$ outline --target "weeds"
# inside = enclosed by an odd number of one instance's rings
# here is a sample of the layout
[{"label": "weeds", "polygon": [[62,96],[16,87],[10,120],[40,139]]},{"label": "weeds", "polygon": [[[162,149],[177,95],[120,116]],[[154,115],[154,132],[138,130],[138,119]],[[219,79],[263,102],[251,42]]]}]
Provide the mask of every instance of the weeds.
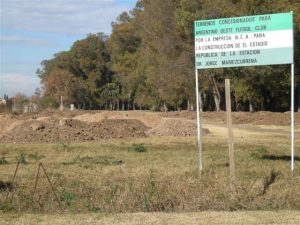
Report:
[{"label": "weeds", "polygon": [[0,212],[8,213],[16,211],[16,210],[13,204],[9,202],[1,202],[0,205]]},{"label": "weeds", "polygon": [[270,186],[274,183],[276,179],[279,175],[279,173],[274,171],[273,169],[270,173],[270,175],[265,178],[263,188],[263,194],[265,194],[268,190]]},{"label": "weeds", "polygon": [[0,156],[0,165],[4,165],[9,163],[8,162],[3,155],[1,158]]},{"label": "weeds", "polygon": [[64,202],[68,205],[70,205],[75,199],[76,201],[76,195],[73,193],[69,191],[63,190],[60,194],[60,200]]},{"label": "weeds", "polygon": [[17,162],[19,162],[21,164],[28,164],[27,160],[26,159],[25,153],[22,151],[20,152],[19,153],[17,157],[16,156]]},{"label": "weeds", "polygon": [[255,148],[255,152],[251,153],[251,158],[253,159],[257,159],[255,160],[260,159],[261,159],[263,155],[267,154],[268,153],[268,149],[266,147],[262,146],[260,147],[256,149]]},{"label": "weeds", "polygon": [[38,154],[36,151],[35,153],[27,155],[29,156],[27,157],[36,161],[38,161],[46,157],[46,156]]},{"label": "weeds", "polygon": [[86,156],[82,157],[76,156],[72,161],[68,162],[63,162],[63,165],[68,165],[79,164],[82,166],[86,166],[88,163],[88,165],[93,164],[98,164],[107,166],[108,165],[119,165],[123,163],[123,161],[121,160],[115,160],[114,157],[106,156],[94,156],[96,157]]},{"label": "weeds", "polygon": [[[149,211],[153,211],[153,207],[154,207],[156,199],[155,200],[156,196],[155,195],[157,194],[156,185],[154,178],[154,175],[152,170],[150,170],[150,174],[147,180],[145,190],[143,205],[144,211],[149,212]],[[154,210],[154,211],[158,211],[156,210]]]},{"label": "weeds", "polygon": [[[197,174],[197,148],[194,138],[153,138],[141,139],[145,144],[128,144],[123,140],[117,140],[79,144],[72,145],[72,151],[68,152],[57,151],[57,145],[26,145],[26,158],[24,152],[21,158],[33,160],[40,160],[42,156],[47,157],[43,162],[49,170],[49,177],[62,202],[63,210],[77,212],[77,211],[86,212],[90,211],[120,213],[153,211],[170,212],[213,210],[230,210],[228,155],[224,148],[227,142],[213,139],[204,140],[203,158],[205,163],[204,172],[200,179]],[[237,195],[238,203],[236,209],[258,210],[289,209],[300,210],[300,197],[298,193],[300,182],[297,175],[291,179],[287,160],[264,160],[260,157],[271,152],[278,157],[284,155],[288,146],[284,149],[278,149],[276,140],[272,139],[263,146],[254,146],[244,140],[236,145],[236,167],[238,191]],[[54,212],[60,209],[53,198],[46,180],[42,172],[33,206],[31,199],[36,169],[33,165],[20,168],[16,182],[19,186],[13,192],[12,205],[6,205],[0,202],[0,210],[7,211],[16,209],[22,212]],[[0,175],[9,181],[13,173],[13,165],[2,165]],[[19,152],[20,146],[15,146],[7,150],[7,158]],[[0,201],[5,198],[7,188],[4,184],[0,193]],[[295,161],[295,168],[299,168],[299,161]],[[299,174],[300,170],[296,169],[294,174]],[[145,154],[141,154],[145,149],[149,151]],[[89,172],[83,168],[93,168]],[[258,154],[254,157],[250,157],[254,153]]]},{"label": "weeds", "polygon": [[63,151],[68,150],[70,149],[70,144],[62,141],[59,141],[57,144],[57,149],[60,150],[65,150]]},{"label": "weeds", "polygon": [[144,144],[133,144],[132,146],[128,148],[128,151],[139,152],[137,153],[146,152],[147,150],[147,149]]}]

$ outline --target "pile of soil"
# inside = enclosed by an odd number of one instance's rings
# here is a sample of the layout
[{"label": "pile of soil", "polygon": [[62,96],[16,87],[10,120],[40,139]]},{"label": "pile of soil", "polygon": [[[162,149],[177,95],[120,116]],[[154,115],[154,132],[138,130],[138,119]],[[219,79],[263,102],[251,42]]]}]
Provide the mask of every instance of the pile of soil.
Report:
[{"label": "pile of soil", "polygon": [[79,120],[83,122],[90,123],[96,123],[102,121],[103,119],[107,119],[107,115],[104,113],[100,112],[98,113],[86,113],[73,117],[73,119]]},{"label": "pile of soil", "polygon": [[89,124],[78,120],[64,118],[59,120],[55,119],[49,120],[31,120],[21,123],[5,134],[0,138],[0,142],[5,143],[50,143],[62,141],[71,142],[77,142],[108,139],[115,138],[138,137],[146,137],[146,132],[149,128],[139,121],[137,120],[113,120],[107,119],[103,120],[98,123],[93,123]]},{"label": "pile of soil", "polygon": [[[196,136],[197,129],[196,125],[196,121],[192,120],[173,118],[164,118],[157,126],[147,132],[148,135],[159,136]],[[202,129],[204,135],[209,133],[211,132],[207,129]]]},{"label": "pile of soil", "polygon": [[116,138],[137,137],[146,137],[146,131],[149,130],[149,127],[145,126],[141,121],[133,119],[107,119],[103,120],[99,123],[95,123],[88,127],[91,134],[93,134],[94,138],[99,139]]},{"label": "pile of soil", "polygon": [[16,117],[16,116],[9,114],[0,114],[0,137],[11,130],[15,127],[15,125],[19,124],[20,122]]},{"label": "pile of soil", "polygon": [[[281,113],[277,112],[273,112],[262,111],[258,112],[252,112],[254,113],[246,112],[232,112],[232,123],[235,124],[242,124],[263,125],[270,125],[285,126],[289,126],[290,124],[291,117],[290,112]],[[226,112],[202,112],[201,115],[204,122],[205,123],[209,123],[226,124]],[[295,125],[300,125],[300,113],[295,113]]]},{"label": "pile of soil", "polygon": [[104,112],[86,113],[73,117],[73,119],[79,120],[88,123],[94,123],[99,122],[105,119],[124,119],[122,120],[131,119],[135,119],[140,121],[148,127],[153,127],[157,125],[161,121],[161,117],[157,113],[149,112],[129,111],[102,111]]},{"label": "pile of soil", "polygon": [[[75,142],[116,138],[136,137],[157,136],[196,136],[196,112],[189,111],[173,112],[167,112],[129,111],[49,111],[39,113],[17,114],[0,114],[0,143],[50,143],[62,141]],[[290,126],[290,112],[282,113],[277,113],[261,111],[252,113],[246,112],[232,112],[233,125],[243,124],[256,125],[268,125]],[[205,112],[201,113],[202,121],[205,124],[214,124],[223,126],[226,122],[226,112]],[[296,129],[300,124],[300,113],[295,113],[295,121]],[[207,130],[203,129],[203,134],[210,132]]]}]

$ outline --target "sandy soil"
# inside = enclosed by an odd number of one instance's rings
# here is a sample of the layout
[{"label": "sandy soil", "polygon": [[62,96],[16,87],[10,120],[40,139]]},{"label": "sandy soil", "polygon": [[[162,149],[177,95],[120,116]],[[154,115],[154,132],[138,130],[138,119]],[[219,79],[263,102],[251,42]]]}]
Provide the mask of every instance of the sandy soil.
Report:
[{"label": "sandy soil", "polygon": [[182,213],[142,213],[120,214],[112,214],[106,215],[93,213],[87,214],[55,214],[51,215],[43,214],[31,214],[9,215],[0,216],[0,223],[5,225],[38,224],[42,225],[63,224],[86,225],[84,224],[115,225],[119,224],[126,225],[148,225],[152,224],[161,225],[182,225],[186,224],[195,225],[224,225],[222,224],[249,225],[267,224],[278,225],[299,225],[300,217],[300,213],[296,211],[256,211],[216,212],[210,211],[208,212]]}]

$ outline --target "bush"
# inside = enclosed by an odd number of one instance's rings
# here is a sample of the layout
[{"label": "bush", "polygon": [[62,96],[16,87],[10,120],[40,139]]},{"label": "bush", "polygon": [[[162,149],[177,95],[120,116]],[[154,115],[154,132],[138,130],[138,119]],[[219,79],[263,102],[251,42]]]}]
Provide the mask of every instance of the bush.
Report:
[{"label": "bush", "polygon": [[8,164],[8,162],[4,157],[0,157],[0,165]]},{"label": "bush", "polygon": [[17,157],[17,161],[22,164],[27,164],[28,162],[26,160],[25,153],[24,152],[20,152]]},{"label": "bush", "polygon": [[66,202],[67,205],[70,205],[72,201],[76,200],[76,195],[73,193],[65,190],[64,189],[60,195],[60,199],[64,202]]},{"label": "bush", "polygon": [[55,99],[51,97],[43,97],[39,102],[39,108],[45,109],[48,108],[53,108],[55,109],[59,107],[59,102]]},{"label": "bush", "polygon": [[144,144],[134,144],[127,150],[141,153],[142,152],[146,152],[147,150],[147,149]]}]

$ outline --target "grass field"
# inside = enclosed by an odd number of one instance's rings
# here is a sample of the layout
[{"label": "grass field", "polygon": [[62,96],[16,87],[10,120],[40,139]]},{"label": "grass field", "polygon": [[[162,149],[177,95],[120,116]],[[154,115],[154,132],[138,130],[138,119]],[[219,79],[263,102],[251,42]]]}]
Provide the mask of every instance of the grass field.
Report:
[{"label": "grass field", "polygon": [[[2,184],[0,191],[0,211],[7,213],[0,217],[3,222],[13,221],[17,224],[27,224],[26,221],[35,221],[40,220],[41,224],[50,224],[49,221],[54,220],[59,224],[63,224],[60,219],[68,221],[77,221],[77,216],[82,217],[82,221],[90,220],[96,225],[100,220],[102,224],[114,224],[119,218],[122,224],[183,224],[186,219],[188,224],[225,224],[221,222],[229,220],[234,224],[264,224],[298,224],[293,221],[289,223],[285,223],[290,217],[295,218],[299,217],[300,203],[300,170],[299,147],[296,150],[295,174],[291,177],[290,168],[290,148],[288,135],[241,130],[235,130],[234,141],[235,139],[237,190],[234,199],[230,199],[228,153],[225,128],[209,126],[212,134],[204,137],[203,164],[203,174],[199,178],[197,171],[197,152],[196,141],[194,137],[156,137],[133,139],[121,139],[98,142],[92,142],[73,144],[68,143],[44,144],[0,144],[0,181],[4,184],[9,184],[13,176],[16,167],[17,161],[21,162],[16,176],[15,185],[11,190],[7,199],[7,191]],[[61,206],[58,204],[42,170],[34,192],[39,161],[43,164],[52,183],[56,194],[59,198]],[[244,212],[239,210],[286,210],[278,212]],[[211,211],[239,211],[234,213],[224,212],[206,212]],[[163,212],[158,214],[137,213],[139,212]],[[41,213],[39,216],[30,213]],[[299,138],[295,145],[299,146]],[[206,211],[199,213],[191,212]],[[260,223],[261,218],[264,222]],[[82,213],[77,215],[73,213]]]}]

